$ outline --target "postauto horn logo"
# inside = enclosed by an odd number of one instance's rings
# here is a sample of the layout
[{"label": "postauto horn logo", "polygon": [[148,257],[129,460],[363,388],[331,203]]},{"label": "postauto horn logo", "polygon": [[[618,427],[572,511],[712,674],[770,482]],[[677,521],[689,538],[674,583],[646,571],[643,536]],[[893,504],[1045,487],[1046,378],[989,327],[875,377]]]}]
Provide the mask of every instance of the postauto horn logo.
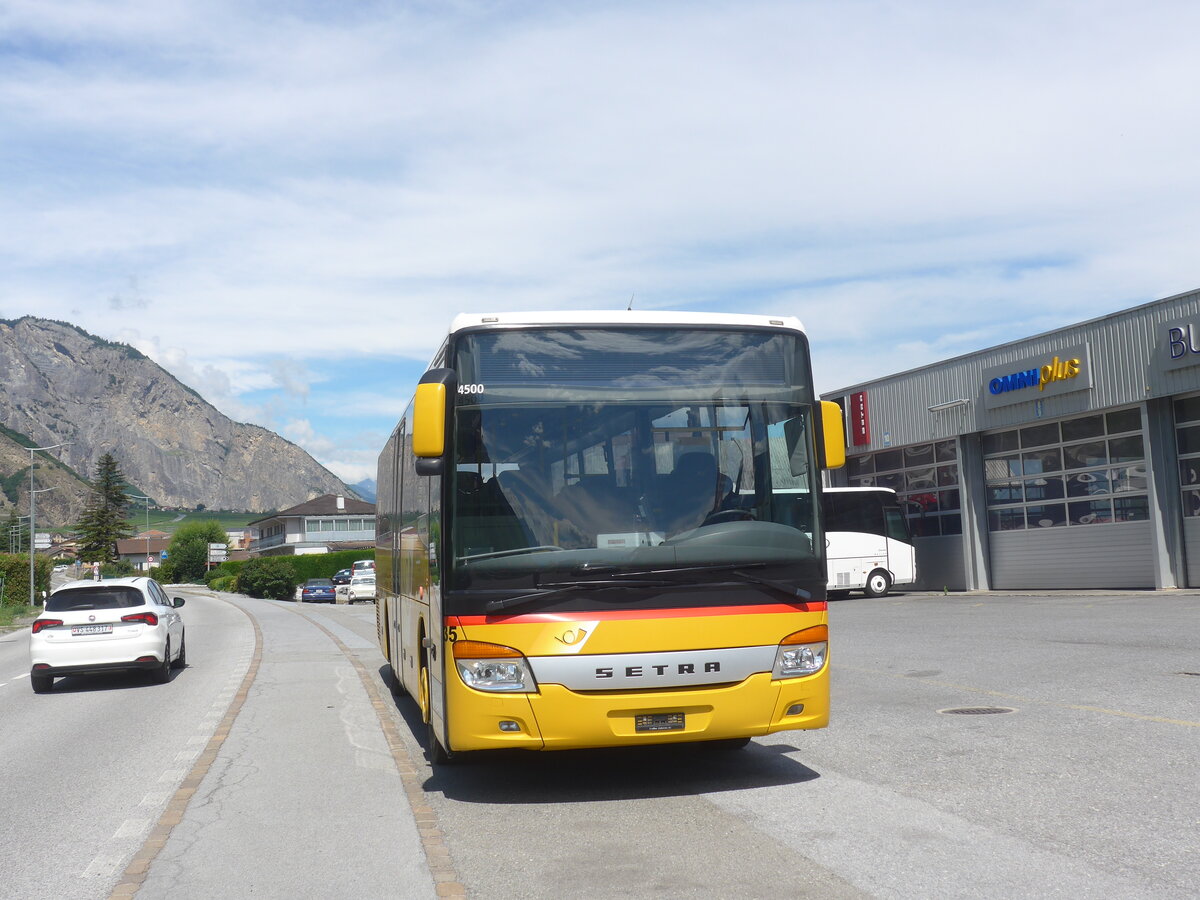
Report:
[{"label": "postauto horn logo", "polygon": [[1041,391],[1049,384],[1074,378],[1079,375],[1082,366],[1080,357],[1061,360],[1056,355],[1048,364],[991,379],[988,386],[991,394],[998,395],[1035,386]]}]

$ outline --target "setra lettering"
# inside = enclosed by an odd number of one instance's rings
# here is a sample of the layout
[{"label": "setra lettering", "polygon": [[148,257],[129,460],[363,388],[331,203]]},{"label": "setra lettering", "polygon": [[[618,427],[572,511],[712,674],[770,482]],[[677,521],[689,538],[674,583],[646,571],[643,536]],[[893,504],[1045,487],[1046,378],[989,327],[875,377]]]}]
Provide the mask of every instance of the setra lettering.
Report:
[{"label": "setra lettering", "polygon": [[[624,678],[641,678],[653,676],[665,677],[672,668],[670,664],[654,664],[650,665],[634,665],[623,667],[622,674]],[[717,661],[707,661],[701,664],[691,663],[675,663],[673,675],[693,675],[698,674],[698,665],[702,665],[702,670],[705,674],[721,672],[721,663]],[[610,679],[616,677],[614,667],[598,667],[594,670],[596,679]]]}]

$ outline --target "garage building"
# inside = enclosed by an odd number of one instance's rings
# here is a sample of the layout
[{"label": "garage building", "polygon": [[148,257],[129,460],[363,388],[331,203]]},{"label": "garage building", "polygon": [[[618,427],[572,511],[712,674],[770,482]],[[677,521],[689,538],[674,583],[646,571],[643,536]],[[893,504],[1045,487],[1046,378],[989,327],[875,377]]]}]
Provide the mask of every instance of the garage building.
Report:
[{"label": "garage building", "polygon": [[922,589],[1152,588],[1200,587],[1200,290],[1143,305],[1050,332],[824,394],[842,405],[847,423],[848,463],[832,474],[835,485],[873,485],[894,488],[904,500],[916,539]]}]

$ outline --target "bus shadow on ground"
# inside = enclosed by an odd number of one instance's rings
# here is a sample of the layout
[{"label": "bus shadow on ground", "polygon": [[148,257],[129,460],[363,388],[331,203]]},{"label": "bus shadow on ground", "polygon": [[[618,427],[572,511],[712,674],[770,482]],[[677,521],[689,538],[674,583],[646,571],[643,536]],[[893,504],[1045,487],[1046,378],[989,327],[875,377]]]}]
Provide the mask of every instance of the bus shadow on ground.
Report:
[{"label": "bus shadow on ground", "polygon": [[[737,749],[704,743],[539,752],[518,750],[460,754],[451,765],[437,767],[423,783],[423,789],[442,793],[448,798],[462,802],[495,804],[566,803],[675,797],[798,784],[819,779],[819,773],[784,755],[800,749],[787,744],[760,744],[752,740],[746,747]],[[394,695],[392,699],[417,744],[425,745],[425,728],[416,703],[406,696]],[[390,674],[381,668],[385,683]]]},{"label": "bus shadow on ground", "polygon": [[462,802],[492,804],[579,803],[679,797],[799,784],[820,778],[819,773],[783,755],[798,748],[782,745],[764,745],[753,742],[741,749],[725,749],[697,744],[540,752],[522,751],[498,751],[464,757],[459,763],[437,768],[424,784],[426,790],[442,792],[447,798]]}]

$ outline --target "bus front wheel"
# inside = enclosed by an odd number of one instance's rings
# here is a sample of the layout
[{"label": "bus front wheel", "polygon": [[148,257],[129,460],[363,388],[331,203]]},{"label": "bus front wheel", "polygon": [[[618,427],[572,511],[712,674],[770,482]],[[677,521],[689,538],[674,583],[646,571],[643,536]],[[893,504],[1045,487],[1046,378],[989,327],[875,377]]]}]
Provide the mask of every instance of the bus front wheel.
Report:
[{"label": "bus front wheel", "polygon": [[426,752],[428,760],[431,766],[436,767],[450,765],[455,759],[444,748],[438,739],[432,720],[426,724]]},{"label": "bus front wheel", "polygon": [[868,576],[864,590],[865,596],[876,598],[885,596],[891,588],[891,579],[889,575],[886,571],[880,569],[876,569]]},{"label": "bus front wheel", "polygon": [[420,672],[418,701],[425,726],[425,748],[428,761],[432,767],[448,765],[454,761],[454,757],[443,747],[437,737],[436,730],[432,721],[431,706],[431,683],[427,661],[423,657]]}]

